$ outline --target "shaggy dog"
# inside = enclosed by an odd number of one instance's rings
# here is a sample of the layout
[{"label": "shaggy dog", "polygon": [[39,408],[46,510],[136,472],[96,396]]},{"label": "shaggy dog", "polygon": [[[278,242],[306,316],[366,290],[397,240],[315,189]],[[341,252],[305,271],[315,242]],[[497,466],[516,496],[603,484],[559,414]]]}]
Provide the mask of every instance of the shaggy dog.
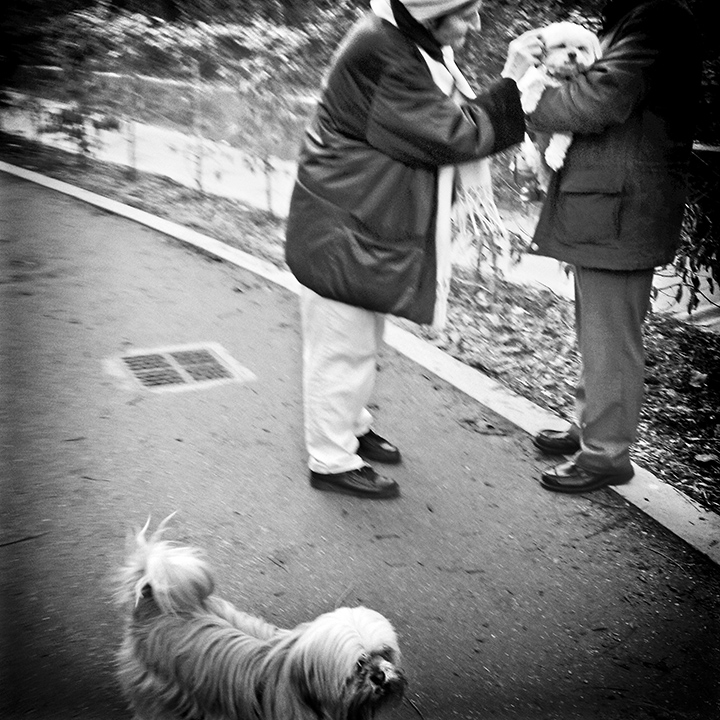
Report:
[{"label": "shaggy dog", "polygon": [[[523,110],[527,115],[534,111],[546,87],[558,86],[589,68],[600,55],[600,44],[596,35],[584,27],[568,22],[559,22],[548,25],[539,32],[545,48],[540,66],[529,69],[518,83]],[[572,141],[571,133],[555,133],[551,135],[536,132],[527,135],[515,160],[517,173],[534,177],[541,195],[545,193],[552,172],[562,167],[566,153]]]},{"label": "shaggy dog", "polygon": [[137,719],[150,720],[370,720],[385,705],[401,699],[406,685],[396,634],[387,619],[366,607],[340,608],[292,629],[282,629],[235,608],[232,604],[213,595],[214,582],[208,565],[198,549],[180,546],[161,539],[168,517],[148,540],[146,536],[148,524],[136,536],[137,548],[123,569],[120,595],[132,607],[119,656],[119,679]]}]

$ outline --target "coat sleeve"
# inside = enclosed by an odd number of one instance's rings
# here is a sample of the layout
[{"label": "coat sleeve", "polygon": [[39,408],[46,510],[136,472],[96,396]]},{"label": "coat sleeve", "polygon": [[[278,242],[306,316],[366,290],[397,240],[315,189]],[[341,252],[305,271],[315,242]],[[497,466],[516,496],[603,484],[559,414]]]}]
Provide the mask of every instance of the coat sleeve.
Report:
[{"label": "coat sleeve", "polygon": [[368,117],[366,137],[370,145],[394,159],[410,165],[433,166],[453,164],[487,156],[522,140],[525,126],[517,88],[513,80],[501,80],[476,99],[459,105],[440,90],[431,79],[414,74],[401,74],[395,66],[383,75],[375,92]]},{"label": "coat sleeve", "polygon": [[369,15],[352,29],[339,49],[324,85],[321,110],[333,132],[343,137],[364,143],[392,159],[410,166],[429,169],[484,157],[521,141],[525,130],[525,120],[516,83],[509,79],[500,80],[474,100],[458,104],[438,88],[425,61],[414,43],[389,24]]},{"label": "coat sleeve", "polygon": [[579,134],[598,134],[612,126],[623,124],[646,96],[648,71],[656,61],[661,47],[662,29],[655,20],[636,13],[620,29],[600,59],[594,63],[588,71],[556,88],[546,88],[535,111],[528,115],[529,129],[544,132],[571,132]]}]

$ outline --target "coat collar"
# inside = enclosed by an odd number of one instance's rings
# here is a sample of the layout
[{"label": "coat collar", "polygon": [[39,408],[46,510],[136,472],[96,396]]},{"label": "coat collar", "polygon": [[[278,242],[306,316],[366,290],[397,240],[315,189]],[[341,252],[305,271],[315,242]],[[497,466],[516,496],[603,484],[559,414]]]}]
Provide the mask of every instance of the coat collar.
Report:
[{"label": "coat collar", "polygon": [[406,36],[421,48],[425,53],[438,62],[444,63],[442,47],[435,39],[428,29],[412,17],[408,10],[400,0],[372,0],[371,8],[375,14],[396,26]]}]

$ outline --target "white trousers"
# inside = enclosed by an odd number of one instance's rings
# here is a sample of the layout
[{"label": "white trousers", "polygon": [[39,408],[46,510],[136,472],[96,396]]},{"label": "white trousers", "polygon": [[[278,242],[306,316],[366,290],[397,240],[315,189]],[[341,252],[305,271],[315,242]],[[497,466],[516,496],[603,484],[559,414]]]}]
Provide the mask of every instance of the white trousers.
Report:
[{"label": "white trousers", "polygon": [[357,453],[358,438],[370,429],[372,417],[367,407],[375,385],[378,353],[382,342],[385,322],[384,315],[322,297],[302,286],[300,295],[303,348],[303,390],[305,439],[310,470],[322,473],[339,473],[359,468],[366,464]]}]

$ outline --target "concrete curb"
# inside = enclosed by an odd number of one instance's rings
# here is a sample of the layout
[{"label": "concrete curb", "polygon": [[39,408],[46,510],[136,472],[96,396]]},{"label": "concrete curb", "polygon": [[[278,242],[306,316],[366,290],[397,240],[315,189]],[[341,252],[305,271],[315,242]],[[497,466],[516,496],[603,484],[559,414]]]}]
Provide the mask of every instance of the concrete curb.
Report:
[{"label": "concrete curb", "polygon": [[[542,428],[552,427],[561,428],[565,423],[556,415],[513,393],[499,383],[456,360],[437,348],[389,322],[384,340],[393,348],[532,435]],[[60,181],[0,161],[0,171],[30,181],[144,225],[252,272],[293,292],[298,292],[298,283],[290,273],[224,243],[172,222]],[[701,509],[673,487],[664,483],[649,472],[636,466],[636,475],[629,484],[611,489],[720,566],[720,515]]]}]

